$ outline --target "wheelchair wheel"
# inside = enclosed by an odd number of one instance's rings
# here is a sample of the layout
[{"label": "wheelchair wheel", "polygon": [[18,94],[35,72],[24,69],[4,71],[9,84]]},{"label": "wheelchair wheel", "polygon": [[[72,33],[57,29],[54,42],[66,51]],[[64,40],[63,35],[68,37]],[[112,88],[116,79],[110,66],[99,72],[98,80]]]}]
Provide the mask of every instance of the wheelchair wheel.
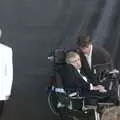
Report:
[{"label": "wheelchair wheel", "polygon": [[48,104],[50,108],[50,109],[53,113],[54,114],[57,116],[60,114],[57,112],[57,101],[55,97],[54,93],[50,92],[49,94],[48,92]]},{"label": "wheelchair wheel", "polygon": [[[64,115],[60,116],[60,113],[58,112],[58,108],[57,109],[58,101],[57,101],[55,93],[51,92],[48,94],[48,105],[49,105],[50,109],[54,115],[56,115],[57,117],[59,117],[60,120],[75,120],[71,116],[68,116],[66,115],[64,116]],[[76,119],[75,119],[76,120]]]}]

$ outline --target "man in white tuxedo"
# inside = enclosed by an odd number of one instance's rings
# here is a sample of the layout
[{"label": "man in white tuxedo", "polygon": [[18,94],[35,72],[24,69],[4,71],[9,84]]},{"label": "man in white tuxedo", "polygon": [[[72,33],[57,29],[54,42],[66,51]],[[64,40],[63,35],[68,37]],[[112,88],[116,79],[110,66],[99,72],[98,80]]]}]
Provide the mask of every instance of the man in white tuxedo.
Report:
[{"label": "man in white tuxedo", "polygon": [[[0,117],[2,114],[4,106],[4,102],[9,99],[10,95],[11,95],[11,91],[13,79],[13,62],[12,53],[12,49],[9,47],[0,43]],[[2,30],[0,28],[0,39],[2,35]]]}]

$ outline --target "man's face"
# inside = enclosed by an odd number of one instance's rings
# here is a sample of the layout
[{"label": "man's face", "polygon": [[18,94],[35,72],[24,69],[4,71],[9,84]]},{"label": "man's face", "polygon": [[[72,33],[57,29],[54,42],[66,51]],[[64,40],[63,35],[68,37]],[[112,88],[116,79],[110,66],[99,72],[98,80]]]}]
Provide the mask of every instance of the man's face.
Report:
[{"label": "man's face", "polygon": [[70,59],[72,60],[70,60],[72,65],[77,69],[80,69],[81,67],[81,63],[79,55],[75,55],[77,56],[73,58]]},{"label": "man's face", "polygon": [[80,48],[84,54],[85,54],[89,55],[91,50],[91,44],[87,45],[89,46],[84,47],[80,47]]}]

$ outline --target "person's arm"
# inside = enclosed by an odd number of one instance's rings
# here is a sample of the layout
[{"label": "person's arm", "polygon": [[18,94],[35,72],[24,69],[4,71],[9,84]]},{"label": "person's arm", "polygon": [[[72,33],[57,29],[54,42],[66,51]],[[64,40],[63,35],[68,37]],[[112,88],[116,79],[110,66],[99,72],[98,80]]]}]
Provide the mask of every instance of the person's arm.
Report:
[{"label": "person's arm", "polygon": [[101,50],[101,53],[103,57],[101,58],[104,63],[109,63],[110,67],[110,69],[113,69],[114,66],[112,65],[114,65],[113,60],[109,52],[103,48],[99,49]]}]

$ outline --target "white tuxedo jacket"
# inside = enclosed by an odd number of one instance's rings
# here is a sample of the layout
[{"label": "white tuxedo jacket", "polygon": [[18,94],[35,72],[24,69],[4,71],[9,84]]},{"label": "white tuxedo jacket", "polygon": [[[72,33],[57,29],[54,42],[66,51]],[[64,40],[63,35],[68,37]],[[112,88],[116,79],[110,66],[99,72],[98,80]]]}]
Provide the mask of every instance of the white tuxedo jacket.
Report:
[{"label": "white tuxedo jacket", "polygon": [[1,44],[0,45],[0,100],[7,100],[11,94],[11,91],[13,79],[13,65],[12,61],[13,63],[12,53],[12,49],[9,47],[5,45]]}]

